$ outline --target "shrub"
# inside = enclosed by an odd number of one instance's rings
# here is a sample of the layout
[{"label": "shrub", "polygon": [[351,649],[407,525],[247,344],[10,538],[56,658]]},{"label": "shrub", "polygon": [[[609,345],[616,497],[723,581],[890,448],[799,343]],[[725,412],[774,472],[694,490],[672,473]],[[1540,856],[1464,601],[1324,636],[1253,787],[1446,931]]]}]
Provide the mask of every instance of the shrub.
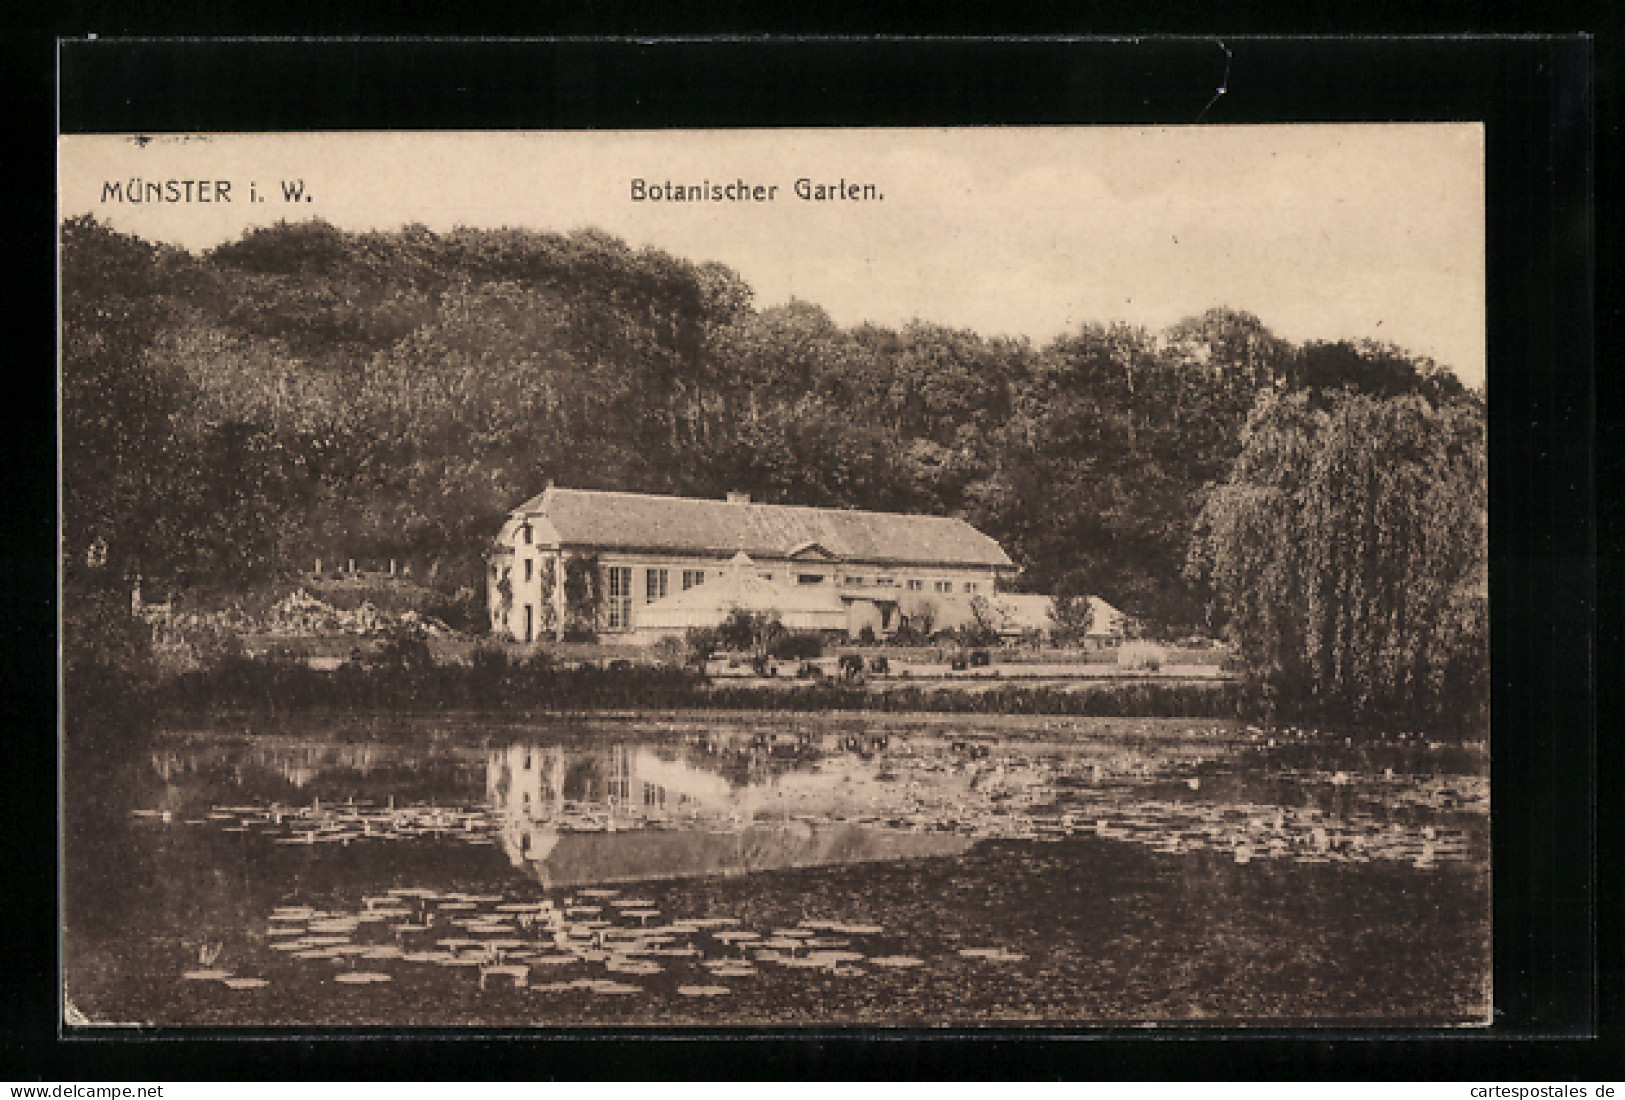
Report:
[{"label": "shrub", "polygon": [[858,644],[865,646],[872,646],[877,644],[877,637],[872,625],[865,624],[861,629],[858,635],[857,640]]},{"label": "shrub", "polygon": [[395,631],[380,649],[379,660],[385,667],[405,669],[416,669],[433,667],[434,661],[426,637],[420,630],[408,626]]},{"label": "shrub", "polygon": [[470,664],[478,675],[499,678],[507,674],[510,664],[508,654],[502,649],[489,646],[478,646],[471,652]]},{"label": "shrub", "polygon": [[903,617],[891,639],[892,644],[904,646],[922,646],[929,643],[929,634],[923,630],[913,617]]},{"label": "shrub", "polygon": [[685,632],[684,643],[689,661],[693,663],[702,664],[710,659],[721,646],[721,639],[718,630],[706,627],[691,627]]},{"label": "shrub", "polygon": [[665,668],[680,668],[689,661],[689,648],[684,640],[669,636],[659,639],[651,648],[651,654],[658,665]]},{"label": "shrub", "polygon": [[719,640],[726,648],[743,652],[764,653],[786,632],[777,614],[754,614],[736,607],[716,630]]},{"label": "shrub", "polygon": [[999,644],[999,636],[995,630],[979,622],[964,623],[955,630],[952,635],[953,640],[963,647],[974,648],[993,646]]},{"label": "shrub", "polygon": [[554,661],[552,655],[543,649],[536,649],[528,655],[512,664],[513,670],[532,675],[552,672],[554,666]]},{"label": "shrub", "polygon": [[768,652],[772,657],[784,660],[802,660],[817,659],[823,655],[824,645],[821,635],[813,632],[791,631],[775,637],[768,646]]},{"label": "shrub", "polygon": [[1167,659],[1167,654],[1163,647],[1151,642],[1139,641],[1125,644],[1118,650],[1117,661],[1120,668],[1138,671],[1159,671]]}]

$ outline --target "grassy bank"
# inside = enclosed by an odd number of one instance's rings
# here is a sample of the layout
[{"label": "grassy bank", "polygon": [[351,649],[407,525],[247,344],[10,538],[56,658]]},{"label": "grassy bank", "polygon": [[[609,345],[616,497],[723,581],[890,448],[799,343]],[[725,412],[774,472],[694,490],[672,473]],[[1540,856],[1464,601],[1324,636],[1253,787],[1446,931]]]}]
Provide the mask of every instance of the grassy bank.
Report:
[{"label": "grassy bank", "polygon": [[288,713],[310,710],[366,711],[383,710],[422,711],[515,708],[577,712],[630,709],[708,709],[788,712],[839,711],[1062,715],[1116,717],[1236,718],[1248,714],[1246,692],[1237,684],[1101,683],[1070,690],[1013,684],[969,689],[889,684],[882,688],[828,681],[781,687],[718,684],[690,670],[641,666],[605,669],[514,666],[498,663],[387,668],[346,667],[325,671],[294,663],[240,659],[168,679],[157,690],[157,703],[167,711],[243,710]]}]

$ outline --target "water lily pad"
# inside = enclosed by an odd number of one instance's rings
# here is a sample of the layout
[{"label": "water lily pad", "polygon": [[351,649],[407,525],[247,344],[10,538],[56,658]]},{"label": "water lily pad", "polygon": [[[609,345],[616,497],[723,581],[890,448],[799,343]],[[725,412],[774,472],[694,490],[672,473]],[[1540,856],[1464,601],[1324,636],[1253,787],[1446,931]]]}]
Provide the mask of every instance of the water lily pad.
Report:
[{"label": "water lily pad", "polygon": [[678,987],[679,995],[691,997],[708,997],[729,995],[732,991],[729,987],[718,985],[687,985]]},{"label": "water lily pad", "polygon": [[917,957],[902,955],[884,956],[871,958],[869,962],[876,965],[899,969],[916,967],[922,965],[924,961]]},{"label": "water lily pad", "polygon": [[650,976],[662,973],[664,969],[657,963],[627,959],[610,959],[603,964],[607,971],[638,976]]},{"label": "water lily pad", "polygon": [[961,948],[958,953],[962,956],[969,958],[984,958],[995,957],[1002,953],[1003,948],[989,948],[985,947],[977,948]]},{"label": "water lily pad", "polygon": [[346,984],[368,984],[386,982],[392,980],[390,975],[382,972],[360,971],[351,971],[335,975],[334,980]]},{"label": "water lily pad", "polygon": [[736,964],[731,966],[724,966],[712,968],[710,972],[713,976],[718,977],[736,978],[757,976],[761,971],[747,964]]},{"label": "water lily pad", "polygon": [[182,977],[187,980],[201,981],[206,980],[222,980],[231,976],[233,971],[221,969],[200,969],[184,972]]},{"label": "water lily pad", "polygon": [[508,977],[517,983],[528,982],[530,967],[522,964],[513,964],[511,965],[489,965],[481,967],[480,972],[482,983],[487,977],[494,976]]},{"label": "water lily pad", "polygon": [[242,990],[262,988],[270,984],[267,979],[255,977],[233,977],[223,979],[224,984],[229,988],[236,990]]},{"label": "water lily pad", "polygon": [[863,961],[866,956],[857,952],[838,950],[822,950],[809,953],[806,957],[807,961],[816,965],[832,966],[844,963]]},{"label": "water lily pad", "polygon": [[529,957],[532,965],[556,966],[570,964],[579,961],[576,956],[568,954],[539,954]]}]

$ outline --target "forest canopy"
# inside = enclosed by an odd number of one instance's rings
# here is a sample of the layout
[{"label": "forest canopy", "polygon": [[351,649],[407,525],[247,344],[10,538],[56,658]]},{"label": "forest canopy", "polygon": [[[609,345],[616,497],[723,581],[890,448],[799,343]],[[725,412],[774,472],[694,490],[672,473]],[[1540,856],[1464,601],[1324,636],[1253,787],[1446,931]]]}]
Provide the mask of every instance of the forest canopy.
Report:
[{"label": "forest canopy", "polygon": [[180,584],[257,584],[309,566],[317,558],[399,559],[451,589],[479,592],[481,554],[506,512],[546,483],[711,497],[742,489],[760,501],[959,515],[1000,541],[1023,570],[1018,586],[1036,592],[1092,592],[1165,631],[1200,629],[1213,623],[1212,580],[1184,569],[1199,515],[1243,451],[1249,417],[1262,398],[1333,408],[1343,395],[1405,400],[1481,420],[1483,398],[1442,367],[1392,346],[1361,342],[1289,344],[1251,315],[1218,307],[1157,333],[1121,325],[1085,325],[1045,345],[914,321],[900,329],[838,325],[813,302],[756,307],[750,287],[731,269],[629,245],[600,231],[490,230],[347,232],[318,221],[261,228],[200,255],[148,243],[81,216],[62,226],[63,565],[69,585],[139,574]]}]

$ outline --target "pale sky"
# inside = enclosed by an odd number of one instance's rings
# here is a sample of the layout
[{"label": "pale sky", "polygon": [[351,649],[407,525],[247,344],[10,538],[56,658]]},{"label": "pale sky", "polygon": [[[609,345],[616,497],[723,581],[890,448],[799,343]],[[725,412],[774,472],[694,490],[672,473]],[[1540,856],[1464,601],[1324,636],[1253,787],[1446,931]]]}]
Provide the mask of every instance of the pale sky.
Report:
[{"label": "pale sky", "polygon": [[[238,237],[249,226],[317,217],[348,230],[511,226],[561,232],[590,225],[694,261],[719,260],[754,287],[758,308],[800,298],[824,306],[838,323],[900,326],[915,318],[1043,343],[1084,323],[1124,321],[1156,330],[1218,305],[1256,313],[1276,334],[1293,341],[1368,338],[1391,342],[1450,366],[1470,385],[1483,382],[1485,357],[1483,130],[1475,124],[1335,126],[854,130],[248,134],[62,137],[58,150],[62,216],[91,213],[125,232],[198,250]],[[132,181],[229,181],[229,202],[128,202],[109,197],[105,185]],[[773,201],[632,201],[632,182],[777,186]],[[878,199],[804,202],[793,191],[798,177],[825,184],[872,184]],[[285,202],[282,181],[302,180],[308,201]]]}]

